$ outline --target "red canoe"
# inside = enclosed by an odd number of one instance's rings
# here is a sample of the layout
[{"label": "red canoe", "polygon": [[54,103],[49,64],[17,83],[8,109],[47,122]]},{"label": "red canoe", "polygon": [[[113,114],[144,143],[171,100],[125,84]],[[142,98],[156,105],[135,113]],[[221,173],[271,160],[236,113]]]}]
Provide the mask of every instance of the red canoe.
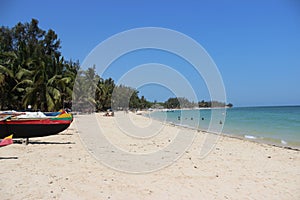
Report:
[{"label": "red canoe", "polygon": [[30,118],[32,119],[18,118],[13,116],[11,117],[7,116],[0,121],[0,138],[6,137],[12,134],[14,138],[25,138],[40,137],[52,135],[57,134],[63,131],[69,127],[72,122],[73,118],[71,114],[65,112],[61,112],[58,116],[43,118]]}]

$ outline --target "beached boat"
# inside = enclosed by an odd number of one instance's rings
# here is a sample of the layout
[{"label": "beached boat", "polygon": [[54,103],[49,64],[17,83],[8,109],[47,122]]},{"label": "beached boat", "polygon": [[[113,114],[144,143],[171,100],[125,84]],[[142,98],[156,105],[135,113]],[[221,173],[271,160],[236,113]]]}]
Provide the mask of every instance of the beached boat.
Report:
[{"label": "beached boat", "polygon": [[25,138],[40,137],[52,135],[57,134],[63,131],[69,127],[73,120],[73,116],[65,111],[61,111],[55,115],[45,115],[40,112],[10,112],[12,113],[6,112],[0,114],[0,138],[3,138],[12,134],[14,138]]}]

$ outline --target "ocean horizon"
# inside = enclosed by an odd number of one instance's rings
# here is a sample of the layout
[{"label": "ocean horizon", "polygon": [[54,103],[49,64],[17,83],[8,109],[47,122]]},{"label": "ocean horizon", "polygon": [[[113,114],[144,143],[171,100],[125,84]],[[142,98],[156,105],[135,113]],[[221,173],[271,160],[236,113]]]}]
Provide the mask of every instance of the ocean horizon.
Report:
[{"label": "ocean horizon", "polygon": [[[255,106],[237,107],[222,109],[217,108],[203,109],[185,109],[163,110],[151,112],[148,116],[154,119],[167,122],[176,125],[209,132],[214,132],[212,126],[219,126],[216,132],[227,135],[253,141],[280,146],[300,149],[300,105],[289,105],[287,106]],[[223,113],[214,115],[218,117],[225,115],[219,119],[214,119],[214,124],[212,124],[212,111]]]}]

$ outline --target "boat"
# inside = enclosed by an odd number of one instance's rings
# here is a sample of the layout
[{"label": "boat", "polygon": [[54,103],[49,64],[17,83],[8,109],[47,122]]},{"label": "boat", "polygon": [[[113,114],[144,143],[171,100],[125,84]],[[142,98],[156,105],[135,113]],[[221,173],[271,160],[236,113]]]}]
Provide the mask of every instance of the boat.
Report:
[{"label": "boat", "polygon": [[3,138],[13,134],[14,138],[24,138],[41,137],[58,134],[68,128],[72,122],[73,118],[71,114],[65,111],[61,111],[55,114],[58,115],[46,115],[40,112],[17,112],[4,112],[0,113],[0,138]]},{"label": "boat", "polygon": [[11,135],[4,138],[5,139],[0,140],[0,147],[9,146],[7,145],[13,144],[13,140],[12,139],[13,135]]}]

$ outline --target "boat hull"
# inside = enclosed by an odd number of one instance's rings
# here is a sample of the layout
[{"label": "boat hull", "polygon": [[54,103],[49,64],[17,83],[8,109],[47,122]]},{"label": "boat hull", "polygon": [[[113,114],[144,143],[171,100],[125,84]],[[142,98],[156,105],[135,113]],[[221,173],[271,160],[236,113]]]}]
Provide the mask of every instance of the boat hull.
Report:
[{"label": "boat hull", "polygon": [[24,138],[41,137],[58,134],[58,133],[63,131],[69,127],[71,123],[71,120],[60,120],[42,119],[38,120],[34,119],[35,120],[13,120],[1,121],[0,124],[0,138],[3,138],[12,134],[14,138]]}]

